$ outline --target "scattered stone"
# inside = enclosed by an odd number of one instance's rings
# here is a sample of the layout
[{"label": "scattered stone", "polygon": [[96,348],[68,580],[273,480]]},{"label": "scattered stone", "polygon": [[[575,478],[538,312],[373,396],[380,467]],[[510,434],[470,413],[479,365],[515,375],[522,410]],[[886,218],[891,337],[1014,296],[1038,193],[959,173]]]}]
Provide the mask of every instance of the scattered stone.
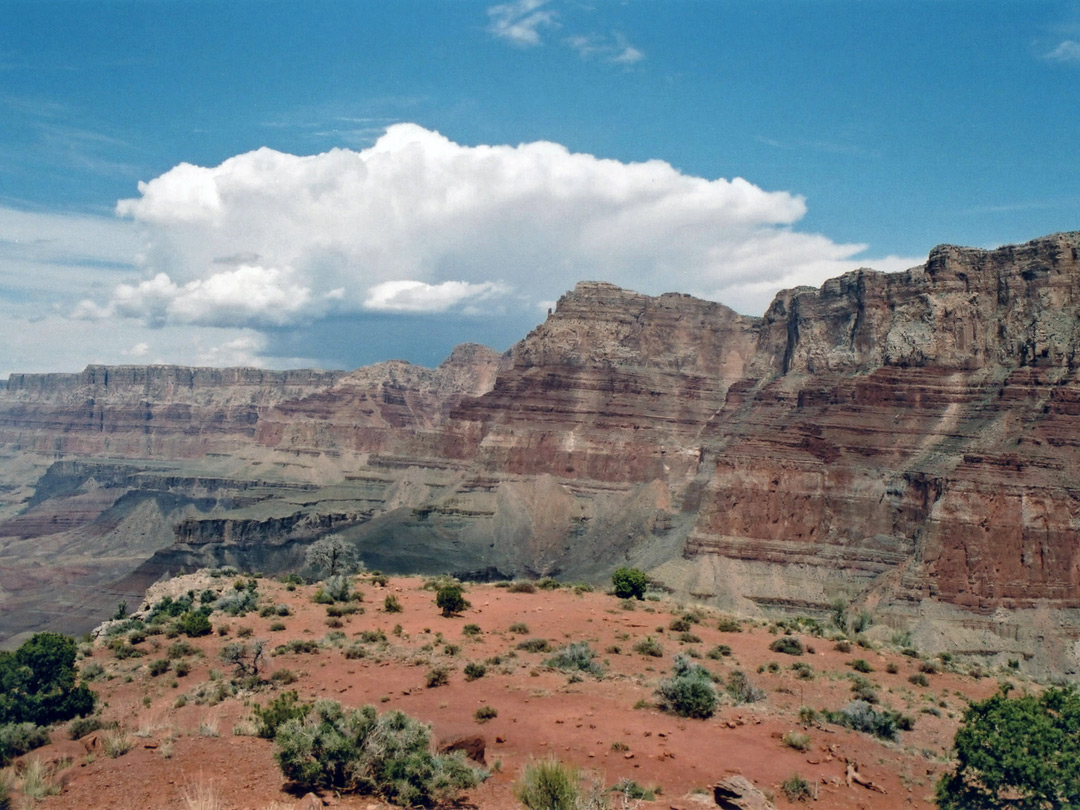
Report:
[{"label": "scattered stone", "polygon": [[322,810],[325,806],[323,801],[315,794],[309,792],[296,802],[293,807],[293,810]]},{"label": "scattered stone", "polygon": [[775,807],[755,785],[743,776],[735,774],[724,778],[713,786],[714,800],[722,810],[775,810]]}]

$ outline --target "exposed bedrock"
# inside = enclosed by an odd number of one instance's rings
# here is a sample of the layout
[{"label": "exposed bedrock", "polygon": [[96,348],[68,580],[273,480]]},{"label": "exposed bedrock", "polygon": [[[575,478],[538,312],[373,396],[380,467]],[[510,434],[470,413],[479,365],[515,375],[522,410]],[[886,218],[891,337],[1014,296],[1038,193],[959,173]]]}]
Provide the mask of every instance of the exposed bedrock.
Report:
[{"label": "exposed bedrock", "polygon": [[[92,367],[73,375],[14,375],[0,394],[0,562],[10,583],[33,561],[43,582],[51,566],[69,573],[96,553],[68,541],[85,526],[99,526],[93,548],[120,547],[112,582],[133,582],[201,564],[240,564],[272,571],[294,566],[311,540],[334,532],[355,542],[369,566],[389,571],[448,571],[475,576],[553,575],[602,580],[620,563],[647,567],[662,587],[741,610],[823,612],[838,598],[873,612],[883,625],[910,630],[926,648],[1019,659],[1040,672],[1077,670],[1080,603],[1080,388],[1076,366],[1080,329],[1080,234],[1071,232],[988,251],[942,245],[922,265],[894,275],[861,269],[813,288],[782,291],[761,319],[676,293],[650,297],[598,282],[581,282],[536,329],[504,356],[478,346],[461,347],[436,370],[394,361],[351,372]],[[132,540],[132,521],[100,522],[127,492],[152,498],[160,533],[142,545]],[[18,629],[19,599],[0,571],[1,636]]]}]

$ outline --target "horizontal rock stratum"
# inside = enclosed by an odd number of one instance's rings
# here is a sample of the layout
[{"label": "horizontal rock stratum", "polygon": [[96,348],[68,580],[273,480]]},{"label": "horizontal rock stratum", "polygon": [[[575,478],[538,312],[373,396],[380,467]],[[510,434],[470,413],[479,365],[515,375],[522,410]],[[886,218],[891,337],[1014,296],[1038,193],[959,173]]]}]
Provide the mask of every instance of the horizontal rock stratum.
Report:
[{"label": "horizontal rock stratum", "polygon": [[1080,233],[1066,233],[993,250],[938,246],[923,265],[895,275],[860,269],[812,289],[783,291],[760,319],[681,294],[646,296],[599,282],[581,282],[535,330],[503,356],[477,345],[460,346],[437,370],[392,361],[351,372],[94,366],[79,374],[12,375],[0,396],[0,636],[49,627],[82,629],[165,573],[225,563],[272,572],[297,565],[310,541],[333,532],[355,543],[368,566],[394,572],[448,572],[483,577],[551,574],[570,579],[603,579],[619,564],[646,568],[659,586],[741,612],[784,611],[825,615],[837,599],[870,612],[880,625],[908,632],[919,647],[1014,660],[1040,674],[1075,672],[1080,665],[1080,384],[1076,372],[1080,330]]}]

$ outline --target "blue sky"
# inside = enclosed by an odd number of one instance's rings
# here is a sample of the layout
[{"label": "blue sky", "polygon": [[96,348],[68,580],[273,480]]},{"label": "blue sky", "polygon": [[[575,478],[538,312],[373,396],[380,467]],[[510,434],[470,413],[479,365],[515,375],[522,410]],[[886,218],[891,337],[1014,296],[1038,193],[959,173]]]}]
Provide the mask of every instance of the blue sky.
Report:
[{"label": "blue sky", "polygon": [[580,278],[599,278],[651,293],[673,290],[703,295],[758,315],[778,288],[822,280],[860,265],[893,271],[916,263],[942,241],[989,247],[1080,226],[1080,3],[823,0],[573,2],[569,0],[334,2],[8,0],[0,6],[0,372],[78,370],[89,362],[355,366],[395,356],[433,365],[465,339],[504,349],[542,319],[548,305]]}]

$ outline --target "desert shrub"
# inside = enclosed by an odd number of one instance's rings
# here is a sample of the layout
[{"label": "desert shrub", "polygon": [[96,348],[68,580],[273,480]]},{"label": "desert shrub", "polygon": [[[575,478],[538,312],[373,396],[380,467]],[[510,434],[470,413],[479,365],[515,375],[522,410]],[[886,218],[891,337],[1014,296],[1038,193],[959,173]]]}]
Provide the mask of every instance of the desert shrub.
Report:
[{"label": "desert shrub", "polygon": [[863,659],[853,659],[849,664],[854,671],[861,673],[869,673],[874,671],[873,666]]},{"label": "desert shrub", "polygon": [[536,587],[542,590],[556,590],[562,587],[562,584],[556,579],[552,577],[543,577],[536,582]]},{"label": "desert shrub", "polygon": [[464,676],[467,681],[472,681],[481,678],[486,674],[487,668],[483,663],[477,662],[468,662],[463,669]]},{"label": "desert shrub", "polygon": [[786,732],[781,739],[782,743],[787,747],[804,752],[810,749],[811,739],[809,735],[801,732]]},{"label": "desert shrub", "polygon": [[536,637],[523,640],[517,645],[517,649],[533,653],[550,652],[551,648],[550,642],[546,639]]},{"label": "desert shrub", "polygon": [[1080,693],[1071,685],[1065,688],[1051,688],[1040,694],[1009,698],[1004,691],[968,707],[954,739],[955,764],[952,770],[943,775],[937,787],[937,802],[940,810],[958,810],[975,807],[987,810],[1041,810],[1045,808],[1073,808],[1080,805]]},{"label": "desert shrub", "polygon": [[803,802],[816,798],[815,791],[811,783],[801,776],[797,772],[781,783],[781,790],[790,802],[798,801]]},{"label": "desert shrub", "polygon": [[300,702],[296,691],[288,691],[280,694],[265,706],[254,705],[253,710],[256,720],[256,735],[266,739],[273,739],[276,735],[279,728],[286,722],[293,719],[301,720],[307,715],[311,708],[311,704]]},{"label": "desert shrub", "polygon": [[443,584],[437,589],[435,602],[444,617],[450,617],[460,613],[469,607],[469,602],[465,599],[462,585],[454,580]]},{"label": "desert shrub", "polygon": [[893,710],[884,709],[880,711],[876,710],[868,702],[856,699],[837,712],[823,711],[824,718],[830,722],[888,740],[895,740],[902,726],[913,727],[914,721]]},{"label": "desert shrub", "polygon": [[207,615],[200,611],[189,611],[181,615],[178,620],[177,625],[179,632],[191,637],[199,637],[209,635],[212,631],[212,625]]},{"label": "desert shrub", "polygon": [[286,625],[282,622],[274,622],[269,625],[268,630],[271,632],[280,632],[286,630]]},{"label": "desert shrub", "polygon": [[851,688],[854,698],[871,704],[875,704],[879,702],[879,697],[873,683],[863,676],[854,676]]},{"label": "desert shrub", "polygon": [[188,642],[184,640],[180,640],[170,645],[165,653],[169,659],[175,660],[195,653],[197,649]]},{"label": "desert shrub", "polygon": [[100,715],[95,714],[89,716],[77,718],[71,721],[68,726],[68,735],[70,739],[77,740],[93,732],[108,727]]},{"label": "desert shrub", "polygon": [[176,662],[173,668],[174,670],[174,674],[178,677],[186,677],[190,672],[190,664],[186,661],[181,660]]},{"label": "desert shrub", "polygon": [[171,665],[168,659],[156,659],[150,663],[148,670],[150,677],[156,677],[168,671]]},{"label": "desert shrub", "polygon": [[544,759],[531,762],[526,766],[521,778],[514,788],[514,796],[529,810],[579,810],[581,794],[580,787],[580,772],[577,768],[559,761],[552,756]]},{"label": "desert shrub", "polygon": [[257,678],[259,674],[263,660],[266,643],[260,639],[251,643],[237,642],[227,644],[220,653],[221,661],[234,667],[234,676],[238,678]]},{"label": "desert shrub", "polygon": [[811,707],[807,706],[802,706],[799,710],[799,720],[803,725],[808,726],[816,724],[818,720],[819,715],[817,711]]},{"label": "desert shrub", "polygon": [[509,632],[516,634],[523,635],[527,634],[530,632],[527,624],[519,622],[510,625]]},{"label": "desert shrub", "polygon": [[611,791],[622,795],[624,806],[630,806],[629,801],[655,801],[657,795],[662,792],[659,787],[649,788],[640,785],[634,780],[624,777],[611,787]]},{"label": "desert shrub", "polygon": [[675,656],[672,669],[672,677],[661,681],[656,691],[660,698],[661,708],[683,717],[688,717],[704,719],[711,716],[715,711],[718,700],[711,676],[707,670],[684,655],[680,654]]},{"label": "desert shrub", "polygon": [[886,671],[890,674],[897,674],[899,671],[899,666],[894,662],[891,661],[886,664]]},{"label": "desert shrub", "polygon": [[640,600],[644,599],[648,583],[648,579],[645,573],[638,569],[634,568],[621,567],[612,574],[613,591],[615,596],[622,599],[634,598]]},{"label": "desert shrub", "polygon": [[796,656],[800,656],[804,654],[804,647],[800,639],[794,636],[787,635],[779,637],[771,643],[769,647],[770,651]]},{"label": "desert shrub", "polygon": [[931,661],[920,661],[919,668],[920,673],[929,674],[937,674],[939,671],[937,664]]},{"label": "desert shrub", "polygon": [[[258,595],[255,588],[243,587],[224,593],[213,604],[214,610],[223,612],[231,616],[242,616],[257,609]],[[206,609],[206,605],[199,610]],[[256,581],[250,580],[251,584]]]},{"label": "desert shrub", "polygon": [[686,615],[675,618],[668,624],[668,629],[674,632],[681,632],[690,631],[692,624],[692,617]]},{"label": "desert shrub", "polygon": [[387,594],[384,600],[384,612],[389,613],[399,613],[403,611],[403,608],[397,596],[392,594]]},{"label": "desert shrub", "polygon": [[656,639],[651,636],[647,636],[633,646],[634,651],[642,655],[650,657],[663,657],[663,647]]},{"label": "desert shrub", "polygon": [[374,629],[367,629],[360,632],[359,639],[364,643],[378,643],[385,642],[387,639],[384,631],[378,627]]},{"label": "desert shrub", "polygon": [[322,700],[316,702],[304,718],[290,718],[279,727],[275,738],[276,758],[285,777],[302,790],[323,788],[380,795],[390,801],[407,807],[457,799],[462,790],[475,786],[484,774],[468,764],[462,752],[446,755],[431,754],[430,727],[397,710],[379,716],[373,706],[347,710],[334,701]]},{"label": "desert shrub", "polygon": [[737,704],[758,702],[765,698],[764,691],[753,685],[748,675],[742,670],[736,670],[730,673],[726,683],[726,691]]},{"label": "desert shrub", "polygon": [[0,724],[28,724],[45,725],[89,714],[93,711],[96,696],[83,684],[76,685],[77,672],[76,667],[77,646],[73,638],[53,632],[41,632],[34,635],[13,652],[0,652]]},{"label": "desert shrub", "polygon": [[254,631],[252,627],[246,626],[242,626],[237,629],[237,636],[241,638],[248,638],[254,635]]},{"label": "desert shrub", "polygon": [[103,741],[103,748],[106,755],[111,758],[117,758],[129,752],[134,744],[131,736],[118,729],[113,729],[106,732]]},{"label": "desert shrub", "polygon": [[603,667],[595,658],[595,654],[588,642],[582,641],[573,643],[563,647],[554,655],[545,661],[545,665],[565,671],[580,671],[599,677],[603,675]]},{"label": "desert shrub", "polygon": [[929,687],[929,681],[926,675],[920,672],[921,673],[915,673],[909,676],[908,680],[911,684],[922,687]]},{"label": "desert shrub", "polygon": [[840,639],[834,643],[834,649],[842,653],[849,653],[852,648],[851,642],[845,639]]},{"label": "desert shrub", "polygon": [[276,656],[288,653],[309,654],[316,654],[319,650],[319,645],[317,641],[300,639],[293,639],[285,644],[275,647],[272,654]]},{"label": "desert shrub", "polygon": [[794,671],[797,678],[805,680],[812,680],[814,677],[814,672],[812,666],[805,662],[796,662],[791,667],[792,671]]},{"label": "desert shrub", "polygon": [[721,658],[731,656],[732,651],[729,645],[717,645],[710,649],[706,655],[709,658],[715,660],[720,660]]},{"label": "desert shrub", "polygon": [[498,710],[493,707],[488,705],[485,705],[478,708],[474,713],[474,718],[477,722],[482,723],[494,718],[498,716]]},{"label": "desert shrub", "polygon": [[481,628],[476,624],[467,624],[461,629],[464,636],[476,636],[482,634]]},{"label": "desert shrub", "polygon": [[717,629],[721,632],[742,632],[742,627],[739,621],[731,617],[721,617],[718,622]]},{"label": "desert shrub", "polygon": [[444,666],[436,666],[429,670],[425,679],[426,687],[433,688],[449,684],[449,674],[450,670]]},{"label": "desert shrub", "polygon": [[536,587],[533,582],[525,580],[517,580],[510,583],[507,588],[507,591],[511,593],[525,593],[530,594],[535,593]]},{"label": "desert shrub", "polygon": [[39,726],[32,722],[19,722],[0,725],[0,767],[5,766],[12,759],[49,743],[49,732],[47,727]]}]

